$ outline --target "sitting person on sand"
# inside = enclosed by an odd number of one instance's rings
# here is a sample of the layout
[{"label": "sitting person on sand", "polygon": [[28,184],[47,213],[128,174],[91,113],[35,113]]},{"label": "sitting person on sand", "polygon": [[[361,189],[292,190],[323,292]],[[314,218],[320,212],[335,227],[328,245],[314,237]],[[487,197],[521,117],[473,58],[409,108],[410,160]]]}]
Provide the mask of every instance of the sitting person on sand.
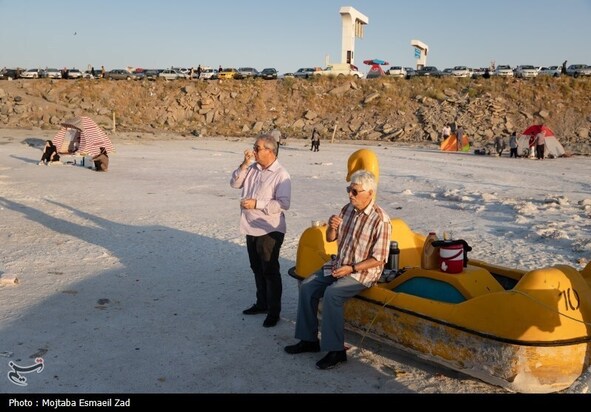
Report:
[{"label": "sitting person on sand", "polygon": [[53,143],[51,140],[47,140],[43,152],[42,157],[38,164],[41,165],[43,164],[46,165],[52,162],[59,162],[60,157],[57,151],[57,147]]},{"label": "sitting person on sand", "polygon": [[100,147],[100,153],[97,155],[93,157],[93,160],[95,165],[96,171],[102,172],[106,172],[108,170],[109,160],[108,154],[105,148],[104,147]]}]

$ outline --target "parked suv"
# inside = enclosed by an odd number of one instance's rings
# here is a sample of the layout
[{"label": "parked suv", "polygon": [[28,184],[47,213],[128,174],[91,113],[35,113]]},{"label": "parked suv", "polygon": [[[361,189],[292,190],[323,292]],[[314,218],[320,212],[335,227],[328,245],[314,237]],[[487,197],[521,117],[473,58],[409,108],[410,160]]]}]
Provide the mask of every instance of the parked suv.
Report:
[{"label": "parked suv", "polygon": [[391,66],[387,72],[388,75],[392,77],[400,78],[404,78],[407,76],[407,72],[405,68],[401,66]]}]

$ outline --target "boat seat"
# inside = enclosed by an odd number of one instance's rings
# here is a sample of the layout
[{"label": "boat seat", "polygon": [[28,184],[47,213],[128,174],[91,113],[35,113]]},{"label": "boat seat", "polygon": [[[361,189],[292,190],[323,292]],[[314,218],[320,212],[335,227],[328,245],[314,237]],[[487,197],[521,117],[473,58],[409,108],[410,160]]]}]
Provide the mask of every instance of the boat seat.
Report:
[{"label": "boat seat", "polygon": [[392,230],[391,241],[397,241],[400,250],[399,263],[400,268],[407,267],[412,267],[419,266],[421,261],[421,255],[425,237],[412,231],[406,223],[402,219],[394,218],[391,221]]},{"label": "boat seat", "polygon": [[451,303],[457,303],[490,293],[503,292],[504,288],[492,275],[488,270],[476,266],[468,265],[461,273],[453,274],[446,273],[438,270],[429,270],[418,267],[414,267],[409,269],[402,275],[396,278],[391,282],[381,286],[397,292],[410,294],[434,300]]}]

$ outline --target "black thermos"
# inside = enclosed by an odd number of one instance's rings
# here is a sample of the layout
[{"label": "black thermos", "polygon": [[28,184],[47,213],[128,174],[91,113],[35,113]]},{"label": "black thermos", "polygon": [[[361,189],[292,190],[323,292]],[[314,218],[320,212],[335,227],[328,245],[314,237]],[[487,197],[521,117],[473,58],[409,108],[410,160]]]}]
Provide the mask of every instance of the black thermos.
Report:
[{"label": "black thermos", "polygon": [[399,269],[399,257],[400,251],[398,247],[398,243],[395,241],[391,241],[390,243],[389,254],[387,263],[386,267],[392,272],[396,273]]}]

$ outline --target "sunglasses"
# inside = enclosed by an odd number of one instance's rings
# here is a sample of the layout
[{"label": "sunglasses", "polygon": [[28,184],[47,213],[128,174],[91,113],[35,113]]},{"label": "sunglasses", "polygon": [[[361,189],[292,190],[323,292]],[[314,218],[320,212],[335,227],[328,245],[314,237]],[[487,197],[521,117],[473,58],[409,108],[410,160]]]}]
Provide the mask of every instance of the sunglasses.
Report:
[{"label": "sunglasses", "polygon": [[260,147],[255,145],[254,147],[253,145],[253,150],[258,153],[259,151],[269,149],[265,147]]},{"label": "sunglasses", "polygon": [[355,198],[359,193],[367,191],[365,190],[358,190],[353,188],[349,186],[347,186],[346,189],[347,193],[351,193]]}]

